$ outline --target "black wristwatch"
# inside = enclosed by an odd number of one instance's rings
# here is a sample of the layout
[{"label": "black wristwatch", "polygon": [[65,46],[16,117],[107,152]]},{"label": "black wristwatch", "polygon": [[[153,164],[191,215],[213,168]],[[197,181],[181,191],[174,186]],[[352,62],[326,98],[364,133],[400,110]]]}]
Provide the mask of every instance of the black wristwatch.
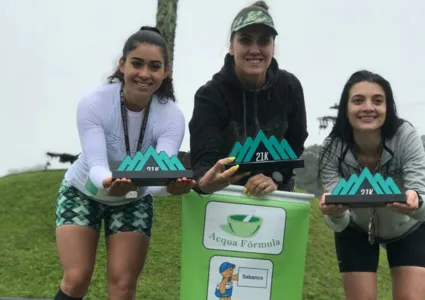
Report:
[{"label": "black wristwatch", "polygon": [[282,173],[278,171],[274,171],[272,174],[272,180],[278,185],[282,184],[284,179],[283,175]]},{"label": "black wristwatch", "polygon": [[418,197],[418,208],[420,208],[423,204],[423,200],[421,196],[418,191],[414,191],[417,193]]}]

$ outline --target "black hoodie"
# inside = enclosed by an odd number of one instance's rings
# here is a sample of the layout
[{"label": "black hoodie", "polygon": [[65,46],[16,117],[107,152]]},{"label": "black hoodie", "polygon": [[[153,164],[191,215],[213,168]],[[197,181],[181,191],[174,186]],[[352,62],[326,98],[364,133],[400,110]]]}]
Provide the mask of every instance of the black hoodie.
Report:
[{"label": "black hoodie", "polygon": [[[277,61],[273,58],[270,66],[267,71],[266,84],[260,89],[256,91],[250,91],[243,88],[234,70],[234,60],[232,55],[226,54],[225,63],[221,70],[214,75],[212,79],[198,89],[196,93],[192,118],[189,123],[190,139],[190,159],[195,179],[199,180],[219,159],[228,157],[236,141],[243,142],[247,136],[254,137],[259,129],[263,130],[266,136],[274,135],[278,140],[285,138],[299,158],[304,150],[304,143],[308,135],[306,121],[306,115],[304,98],[302,86],[296,76],[286,71],[279,69]],[[293,176],[293,169],[275,170],[281,172],[286,184]],[[245,185],[247,177],[235,184]],[[283,183],[278,189],[285,190]],[[263,174],[270,177],[272,174]]]}]

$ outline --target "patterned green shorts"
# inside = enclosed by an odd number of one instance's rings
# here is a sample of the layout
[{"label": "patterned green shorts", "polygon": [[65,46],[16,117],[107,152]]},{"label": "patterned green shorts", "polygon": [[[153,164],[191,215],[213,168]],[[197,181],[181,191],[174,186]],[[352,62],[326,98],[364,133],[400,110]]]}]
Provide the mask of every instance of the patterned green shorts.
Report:
[{"label": "patterned green shorts", "polygon": [[116,206],[109,206],[98,202],[92,199],[74,187],[68,185],[63,181],[59,189],[56,208],[56,226],[72,224],[86,226],[91,228],[98,232],[100,231],[102,220],[104,220],[105,233],[105,237],[118,232],[141,232],[150,237],[151,233],[153,217],[153,199],[151,195],[146,196],[138,201],[127,204]]}]

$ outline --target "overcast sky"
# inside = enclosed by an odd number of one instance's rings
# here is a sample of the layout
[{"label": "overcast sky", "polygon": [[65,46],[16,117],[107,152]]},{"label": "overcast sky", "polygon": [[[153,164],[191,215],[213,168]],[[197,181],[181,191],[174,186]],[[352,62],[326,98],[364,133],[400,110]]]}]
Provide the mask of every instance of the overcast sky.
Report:
[{"label": "overcast sky", "polygon": [[[0,177],[13,168],[24,168],[46,163],[45,151],[80,153],[80,147],[75,120],[77,103],[84,94],[103,82],[116,65],[125,39],[143,25],[155,25],[157,0],[128,0],[120,2],[109,0],[74,1],[42,0],[1,0],[0,5],[0,56],[2,60],[0,125],[3,137],[0,159]],[[425,98],[422,90],[425,65],[425,42],[423,38],[425,25],[425,0],[397,0],[352,1],[330,0],[301,0],[295,1],[269,0],[270,12],[274,18],[279,34],[276,41],[276,57],[281,67],[295,74],[300,80],[304,88],[310,135],[305,145],[321,143],[328,131],[319,133],[317,117],[330,113],[329,106],[338,101],[344,84],[352,72],[364,68],[380,73],[389,80],[393,87],[400,115],[413,123],[421,134],[425,134]],[[229,26],[238,9],[255,1],[237,0],[179,0],[178,20],[175,49],[174,80],[178,103],[184,112],[187,123],[190,119],[193,107],[193,96],[196,90],[221,68],[224,56],[228,49]],[[181,150],[189,150],[189,134],[187,130]],[[53,167],[68,167],[54,162]]]}]

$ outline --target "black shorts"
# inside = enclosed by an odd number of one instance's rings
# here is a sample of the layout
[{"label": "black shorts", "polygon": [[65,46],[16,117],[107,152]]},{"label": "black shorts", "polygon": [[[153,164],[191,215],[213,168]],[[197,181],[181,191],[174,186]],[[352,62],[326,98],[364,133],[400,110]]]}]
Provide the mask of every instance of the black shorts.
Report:
[{"label": "black shorts", "polygon": [[[334,233],[336,252],[340,272],[376,272],[378,267],[379,259],[379,244],[370,245],[367,233],[354,228],[348,225],[342,232]],[[403,238],[394,242],[386,244],[387,256],[389,267],[392,268],[402,266],[414,266],[425,267],[425,222],[421,226]]]}]

